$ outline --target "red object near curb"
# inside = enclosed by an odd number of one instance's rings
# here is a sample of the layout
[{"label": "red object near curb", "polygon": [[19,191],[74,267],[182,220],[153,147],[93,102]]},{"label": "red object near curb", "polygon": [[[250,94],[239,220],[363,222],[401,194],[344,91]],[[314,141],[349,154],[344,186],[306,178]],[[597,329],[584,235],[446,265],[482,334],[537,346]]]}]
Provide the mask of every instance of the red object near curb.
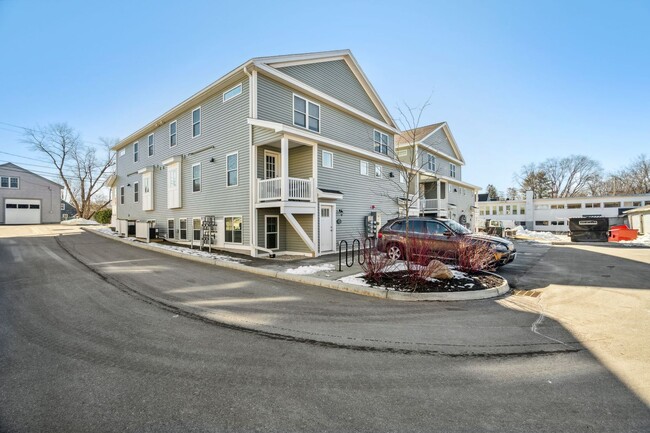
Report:
[{"label": "red object near curb", "polygon": [[625,225],[619,225],[610,227],[608,241],[611,242],[628,241],[635,240],[638,236],[638,229],[631,229]]}]

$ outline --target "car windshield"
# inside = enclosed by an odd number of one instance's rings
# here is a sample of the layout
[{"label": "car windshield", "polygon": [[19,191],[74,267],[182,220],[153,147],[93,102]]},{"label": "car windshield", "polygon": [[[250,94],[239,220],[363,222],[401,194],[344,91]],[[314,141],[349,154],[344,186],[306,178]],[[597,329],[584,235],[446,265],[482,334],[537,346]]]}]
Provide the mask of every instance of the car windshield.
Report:
[{"label": "car windshield", "polygon": [[453,231],[459,234],[469,234],[472,232],[469,230],[465,227],[455,221],[451,220],[445,220],[444,223],[450,227]]}]

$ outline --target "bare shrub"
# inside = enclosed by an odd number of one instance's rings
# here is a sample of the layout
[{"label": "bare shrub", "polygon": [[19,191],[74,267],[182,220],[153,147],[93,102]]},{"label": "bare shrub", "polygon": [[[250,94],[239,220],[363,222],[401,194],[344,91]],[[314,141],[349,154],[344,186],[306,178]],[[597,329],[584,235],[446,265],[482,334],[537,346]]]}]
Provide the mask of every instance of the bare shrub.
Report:
[{"label": "bare shrub", "polygon": [[492,271],[496,269],[496,261],[493,249],[489,243],[478,240],[468,239],[463,239],[458,243],[457,264],[459,270],[467,272],[475,272],[487,270]]},{"label": "bare shrub", "polygon": [[381,281],[386,272],[390,271],[393,261],[385,254],[379,252],[374,245],[371,247],[363,250],[363,255],[364,259],[360,266],[363,271],[365,279],[372,281],[377,284],[381,283]]}]

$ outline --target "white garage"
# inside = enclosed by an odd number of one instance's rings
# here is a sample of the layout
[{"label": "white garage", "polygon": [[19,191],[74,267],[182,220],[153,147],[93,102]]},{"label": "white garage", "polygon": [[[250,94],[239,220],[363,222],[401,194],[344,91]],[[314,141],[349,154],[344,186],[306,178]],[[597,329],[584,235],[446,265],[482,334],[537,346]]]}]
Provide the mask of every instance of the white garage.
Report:
[{"label": "white garage", "polygon": [[35,199],[11,199],[7,198],[5,201],[5,210],[4,208],[5,216],[5,224],[41,224],[41,200]]}]

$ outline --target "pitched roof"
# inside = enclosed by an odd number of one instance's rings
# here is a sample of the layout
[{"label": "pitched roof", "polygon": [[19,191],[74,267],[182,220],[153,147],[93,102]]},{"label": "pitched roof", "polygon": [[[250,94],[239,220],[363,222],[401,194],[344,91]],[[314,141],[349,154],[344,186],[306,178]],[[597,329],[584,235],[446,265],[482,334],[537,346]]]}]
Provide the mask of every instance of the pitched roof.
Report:
[{"label": "pitched roof", "polygon": [[9,162],[10,163],[6,163],[0,164],[0,169],[2,168],[6,168],[15,172],[22,172],[30,174],[43,180],[55,185],[60,188],[63,188],[63,186],[53,181],[42,176],[32,172],[17,165],[13,163]]},{"label": "pitched roof", "polygon": [[433,124],[404,131],[397,135],[395,139],[396,144],[419,142],[446,123],[447,122],[441,122]]}]

